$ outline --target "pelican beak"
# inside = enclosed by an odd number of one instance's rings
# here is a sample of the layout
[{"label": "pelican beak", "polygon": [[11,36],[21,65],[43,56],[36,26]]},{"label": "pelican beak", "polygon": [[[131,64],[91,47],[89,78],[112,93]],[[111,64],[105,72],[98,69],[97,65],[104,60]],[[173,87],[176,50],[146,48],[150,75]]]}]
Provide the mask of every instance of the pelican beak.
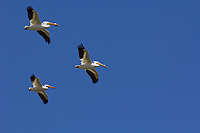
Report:
[{"label": "pelican beak", "polygon": [[98,62],[98,64],[106,68],[109,68],[107,66],[102,64]]},{"label": "pelican beak", "polygon": [[52,86],[49,85],[48,88],[52,88],[56,89],[56,87]]},{"label": "pelican beak", "polygon": [[49,25],[59,26],[61,25],[57,25],[59,24],[49,22]]}]

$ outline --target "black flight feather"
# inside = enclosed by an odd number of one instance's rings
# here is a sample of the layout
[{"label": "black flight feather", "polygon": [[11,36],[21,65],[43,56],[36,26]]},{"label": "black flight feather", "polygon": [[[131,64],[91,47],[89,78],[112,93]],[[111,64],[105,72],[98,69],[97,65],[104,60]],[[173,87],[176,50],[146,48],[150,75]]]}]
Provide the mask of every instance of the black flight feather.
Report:
[{"label": "black flight feather", "polygon": [[99,80],[95,77],[94,72],[93,74],[90,70],[86,70],[87,74],[89,75],[92,80],[92,83],[97,83],[98,81]]}]

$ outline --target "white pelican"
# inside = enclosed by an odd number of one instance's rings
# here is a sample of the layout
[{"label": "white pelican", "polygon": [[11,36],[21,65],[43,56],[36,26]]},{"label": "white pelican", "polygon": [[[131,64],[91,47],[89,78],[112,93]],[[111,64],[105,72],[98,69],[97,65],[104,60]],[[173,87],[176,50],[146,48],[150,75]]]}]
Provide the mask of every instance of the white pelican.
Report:
[{"label": "white pelican", "polygon": [[104,67],[108,68],[108,67],[102,64],[97,61],[93,61],[93,62],[90,60],[89,53],[84,47],[82,43],[81,44],[77,46],[79,53],[79,57],[81,61],[81,65],[76,65],[75,68],[84,69],[85,69],[85,70],[92,80],[92,83],[97,83],[99,78],[98,76],[98,72],[95,69],[95,68],[100,66],[100,65]]},{"label": "white pelican", "polygon": [[45,40],[49,45],[50,41],[50,38],[49,31],[45,30],[51,26],[49,25],[59,26],[61,26],[55,23],[53,23],[46,21],[45,20],[42,24],[39,18],[38,13],[29,5],[27,8],[28,17],[30,22],[30,26],[25,26],[24,29],[27,30],[33,30],[38,32]]},{"label": "white pelican", "polygon": [[55,87],[48,85],[41,86],[43,85],[40,83],[39,77],[38,79],[34,74],[30,77],[30,78],[33,85],[33,87],[29,87],[29,91],[33,91],[37,92],[40,97],[42,100],[44,104],[48,103],[48,97],[45,91],[46,90],[48,90],[50,88],[55,88]]}]

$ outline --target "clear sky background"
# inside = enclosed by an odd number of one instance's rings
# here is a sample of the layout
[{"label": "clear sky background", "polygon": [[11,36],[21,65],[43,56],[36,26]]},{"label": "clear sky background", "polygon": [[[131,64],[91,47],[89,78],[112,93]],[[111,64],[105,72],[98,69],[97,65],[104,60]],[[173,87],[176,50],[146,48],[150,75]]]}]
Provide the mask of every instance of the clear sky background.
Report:
[{"label": "clear sky background", "polygon": [[[24,133],[130,133],[199,133],[200,113],[200,51],[200,0],[194,0],[100,0],[50,0],[46,1],[36,0],[32,1],[22,0],[17,1],[11,0],[0,0],[0,23],[1,27],[0,40],[0,133],[13,133],[13,132]],[[51,41],[49,45],[34,31],[24,30],[24,26],[29,25],[26,8],[29,4],[38,12],[41,21],[46,20],[60,24],[60,27],[51,26],[48,30],[50,31]],[[75,65],[80,64],[77,47],[79,43],[83,43],[85,47],[90,53],[91,60],[97,60],[108,66],[108,69],[101,67],[96,69],[99,73],[99,82],[94,85],[84,70],[75,69]],[[39,77],[42,84],[49,84],[58,88],[46,91],[49,98],[49,103],[43,104],[37,93],[28,91],[28,87],[32,86],[29,77],[33,74]]]}]

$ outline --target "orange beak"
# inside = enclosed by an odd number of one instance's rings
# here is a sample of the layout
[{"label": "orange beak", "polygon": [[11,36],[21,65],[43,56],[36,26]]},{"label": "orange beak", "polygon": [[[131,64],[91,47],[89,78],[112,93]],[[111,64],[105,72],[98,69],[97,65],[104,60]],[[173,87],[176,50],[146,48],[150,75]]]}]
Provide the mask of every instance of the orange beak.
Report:
[{"label": "orange beak", "polygon": [[98,64],[106,68],[109,68],[107,66],[102,64],[98,62]]},{"label": "orange beak", "polygon": [[48,85],[48,88],[52,88],[56,89],[56,87]]},{"label": "orange beak", "polygon": [[49,25],[59,26],[61,25],[57,25],[59,24],[49,22]]}]

